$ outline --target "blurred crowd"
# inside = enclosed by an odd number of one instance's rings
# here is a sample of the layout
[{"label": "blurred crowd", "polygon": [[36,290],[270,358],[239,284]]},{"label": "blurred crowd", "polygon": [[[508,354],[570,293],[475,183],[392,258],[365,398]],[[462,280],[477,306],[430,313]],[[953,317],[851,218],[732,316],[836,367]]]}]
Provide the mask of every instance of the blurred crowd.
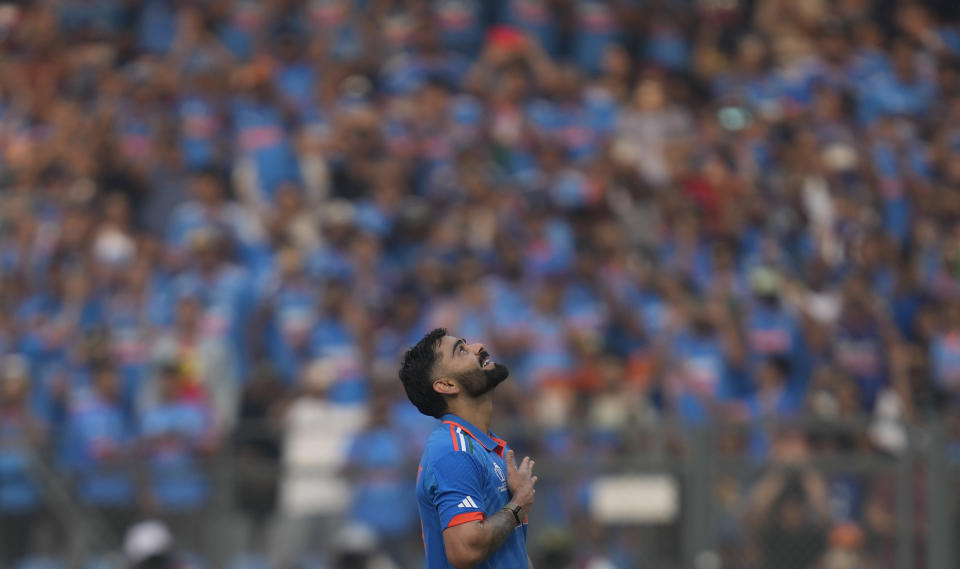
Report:
[{"label": "blurred crowd", "polygon": [[[513,371],[497,402],[498,424],[525,424],[512,442],[541,458],[585,460],[644,451],[630,428],[668,423],[695,430],[719,420],[746,427],[724,443],[733,455],[768,461],[790,436],[765,429],[768,419],[864,422],[866,435],[843,438],[842,450],[896,455],[908,441],[903,427],[942,419],[960,434],[960,11],[955,3],[866,0],[41,0],[0,3],[0,547],[7,563],[31,552],[47,506],[33,456],[41,448],[81,502],[97,510],[116,533],[145,514],[163,519],[196,551],[209,504],[226,499],[203,464],[229,446],[238,455],[233,502],[249,514],[253,547],[277,567],[292,567],[308,551],[323,553],[346,518],[364,524],[398,565],[416,558],[418,530],[409,469],[433,424],[405,401],[395,374],[400,353],[436,325],[478,341]],[[787,526],[823,516],[828,492],[833,515],[806,538],[819,555],[780,567],[839,569],[855,566],[831,548],[890,530],[883,508],[866,497],[885,492],[861,483],[831,485],[811,474],[756,482],[756,509],[776,508]],[[599,540],[565,552],[565,564],[630,568],[640,553]],[[739,561],[746,568],[769,565],[788,539],[763,523],[755,553]],[[580,493],[561,493],[545,507],[562,522],[584,508]],[[804,441],[803,449],[836,446],[836,437]],[[280,512],[275,535],[263,528]]]}]

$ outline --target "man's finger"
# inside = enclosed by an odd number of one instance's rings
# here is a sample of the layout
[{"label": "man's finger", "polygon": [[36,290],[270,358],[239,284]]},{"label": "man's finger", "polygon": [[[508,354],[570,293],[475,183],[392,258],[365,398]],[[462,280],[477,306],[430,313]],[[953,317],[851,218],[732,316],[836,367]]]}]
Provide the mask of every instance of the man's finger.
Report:
[{"label": "man's finger", "polygon": [[508,471],[516,471],[517,467],[516,468],[516,463],[514,457],[514,451],[511,449],[506,452],[505,456],[505,460]]},{"label": "man's finger", "polygon": [[525,456],[521,462],[519,468],[518,466],[518,471],[522,472],[526,472],[527,470],[527,466],[530,460],[528,456]]},{"label": "man's finger", "polygon": [[537,482],[538,478],[538,476],[533,476],[531,479],[531,485],[535,484]]}]

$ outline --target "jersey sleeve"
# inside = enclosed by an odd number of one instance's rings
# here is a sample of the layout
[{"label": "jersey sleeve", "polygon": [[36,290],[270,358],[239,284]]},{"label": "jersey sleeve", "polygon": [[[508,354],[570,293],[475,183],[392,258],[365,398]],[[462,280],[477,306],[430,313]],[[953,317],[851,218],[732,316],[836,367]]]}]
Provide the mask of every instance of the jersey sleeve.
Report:
[{"label": "jersey sleeve", "polygon": [[470,454],[460,451],[454,451],[440,458],[433,466],[437,485],[434,501],[440,520],[440,527],[444,529],[465,523],[485,519],[485,505],[482,500],[483,492],[483,480],[479,466]]}]

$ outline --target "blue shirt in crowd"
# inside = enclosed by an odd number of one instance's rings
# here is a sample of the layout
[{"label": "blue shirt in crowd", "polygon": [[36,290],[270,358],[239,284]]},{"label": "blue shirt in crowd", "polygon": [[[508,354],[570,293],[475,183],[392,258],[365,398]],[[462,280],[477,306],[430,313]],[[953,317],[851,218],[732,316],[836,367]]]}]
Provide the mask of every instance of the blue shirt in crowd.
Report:
[{"label": "blue shirt in crowd", "polygon": [[143,437],[155,440],[148,457],[152,482],[152,494],[160,509],[167,511],[180,511],[193,510],[203,505],[209,494],[209,484],[195,460],[195,448],[207,434],[210,428],[209,414],[200,404],[185,401],[159,404],[145,411],[141,419],[141,428]]}]

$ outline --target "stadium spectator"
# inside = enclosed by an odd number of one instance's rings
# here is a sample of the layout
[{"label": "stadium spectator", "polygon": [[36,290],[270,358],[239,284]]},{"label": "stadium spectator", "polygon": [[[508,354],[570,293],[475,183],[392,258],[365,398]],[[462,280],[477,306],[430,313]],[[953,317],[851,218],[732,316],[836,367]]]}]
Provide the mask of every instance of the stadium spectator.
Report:
[{"label": "stadium spectator", "polygon": [[417,526],[415,498],[408,490],[405,472],[410,465],[411,443],[405,438],[404,433],[390,423],[389,400],[382,394],[376,394],[372,400],[368,425],[353,436],[348,453],[345,473],[353,483],[353,501],[350,507],[354,521],[367,527],[375,533],[380,547],[397,563],[408,565],[416,562],[415,557],[410,554],[409,539],[410,528]]},{"label": "stadium spectator", "polygon": [[282,568],[293,567],[305,552],[323,555],[327,550],[337,527],[351,501],[351,489],[343,475],[343,468],[348,462],[351,437],[365,425],[367,408],[354,402],[341,402],[333,398],[338,376],[337,362],[333,359],[315,359],[307,366],[301,375],[300,394],[290,404],[284,414],[283,475],[280,484],[279,524],[272,546],[271,565]]},{"label": "stadium spectator", "polygon": [[380,552],[377,535],[368,528],[360,524],[355,524],[343,528],[337,533],[333,541],[331,569],[396,569],[397,565],[387,556]]},{"label": "stadium spectator", "polygon": [[97,509],[116,535],[121,534],[133,520],[137,495],[133,465],[135,442],[129,422],[132,418],[124,412],[121,400],[121,387],[118,371],[106,362],[100,362],[93,365],[91,387],[88,392],[81,392],[72,403],[65,433],[67,439],[64,444],[66,466],[75,478],[75,491],[84,503]]},{"label": "stadium spectator", "polygon": [[776,461],[772,469],[759,480],[752,490],[750,513],[755,526],[758,561],[761,566],[772,566],[799,569],[813,569],[820,560],[826,545],[828,510],[828,497],[826,484],[820,475],[812,470],[805,470],[799,465],[808,454],[806,442],[795,433],[784,433],[774,442],[773,455]]},{"label": "stadium spectator", "polygon": [[820,566],[823,569],[855,569],[865,566],[866,561],[863,556],[862,550],[864,542],[864,532],[854,523],[839,524],[830,531],[829,540],[830,545],[824,556],[823,560]]},{"label": "stadium spectator", "polygon": [[206,458],[216,449],[218,439],[213,422],[211,407],[185,370],[177,362],[166,362],[157,377],[157,399],[141,411],[138,430],[144,457],[147,482],[145,492],[146,511],[164,519],[181,547],[194,551],[203,546],[204,528],[202,509],[210,499],[211,491]]},{"label": "stadium spectator", "polygon": [[[182,385],[177,386],[178,391],[189,392],[195,400],[205,400],[213,412],[211,428],[222,430],[230,428],[234,423],[240,388],[236,361],[232,347],[225,339],[224,321],[204,311],[201,296],[207,291],[198,283],[187,280],[172,284],[175,296],[172,306],[174,312],[174,321],[156,332],[153,338],[153,359],[155,368],[159,368],[162,375],[172,372],[180,377]],[[141,402],[153,402],[156,398],[154,391],[163,389],[162,382],[146,382],[141,395]]]},{"label": "stadium spectator", "polygon": [[31,471],[35,454],[46,437],[45,428],[31,412],[28,404],[29,387],[26,363],[22,357],[15,355],[6,355],[3,360],[0,372],[0,446],[0,516],[3,562],[11,564],[31,550],[33,531],[37,526],[43,506],[39,487]]},{"label": "stadium spectator", "polygon": [[187,562],[179,552],[179,548],[171,531],[161,522],[154,520],[146,520],[133,525],[125,532],[123,545],[126,560],[129,564],[130,569],[193,569],[193,565]]},{"label": "stadium spectator", "polygon": [[685,307],[688,321],[684,329],[673,337],[670,349],[671,360],[666,371],[664,387],[671,400],[672,408],[682,422],[689,424],[701,424],[722,413],[719,408],[735,396],[736,390],[733,378],[737,364],[739,346],[728,328],[727,319],[721,306],[714,305],[703,307]]},{"label": "stadium spectator", "polygon": [[281,419],[285,402],[284,386],[279,376],[269,364],[261,363],[256,367],[241,397],[238,422],[233,436],[235,505],[248,517],[250,528],[246,539],[241,540],[255,551],[265,551],[268,544],[268,528],[276,508],[280,469],[282,425]]}]

